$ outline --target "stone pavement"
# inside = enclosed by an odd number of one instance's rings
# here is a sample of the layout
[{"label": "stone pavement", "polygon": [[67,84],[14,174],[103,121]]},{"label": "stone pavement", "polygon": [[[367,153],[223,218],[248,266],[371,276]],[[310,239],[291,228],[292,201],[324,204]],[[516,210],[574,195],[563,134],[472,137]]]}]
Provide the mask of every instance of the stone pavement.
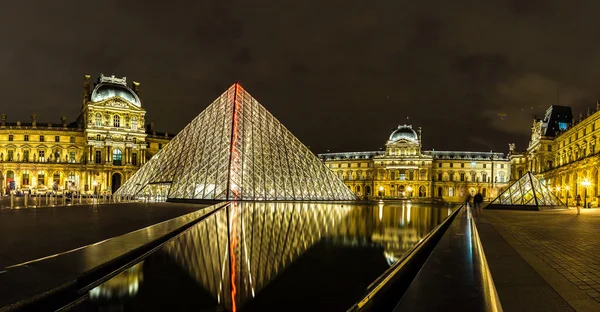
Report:
[{"label": "stone pavement", "polygon": [[[522,211],[484,210],[484,217],[478,220],[478,228],[491,224],[494,228],[523,259],[572,307],[577,311],[600,311],[600,209],[583,209],[580,216],[576,216],[576,210],[570,209],[559,211]],[[502,298],[502,294],[499,289],[499,295],[503,305],[507,302],[516,298],[516,296]],[[487,256],[486,243],[482,234],[483,246]],[[495,269],[490,265],[493,277]],[[569,311],[565,307],[559,311]]]}]

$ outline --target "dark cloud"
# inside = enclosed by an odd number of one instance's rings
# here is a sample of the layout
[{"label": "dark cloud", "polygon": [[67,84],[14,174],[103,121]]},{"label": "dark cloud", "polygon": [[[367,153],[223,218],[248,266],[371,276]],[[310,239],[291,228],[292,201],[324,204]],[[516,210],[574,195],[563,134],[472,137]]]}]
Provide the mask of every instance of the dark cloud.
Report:
[{"label": "dark cloud", "polygon": [[400,1],[213,1],[125,1],[107,0],[99,2],[63,1],[29,1],[0,3],[0,37],[4,41],[0,50],[0,91],[4,105],[2,109],[13,120],[26,120],[35,112],[40,120],[57,120],[64,114],[73,119],[78,115],[81,101],[81,83],[83,74],[113,74],[141,82],[142,99],[150,120],[155,120],[158,128],[172,133],[179,130],[233,82],[239,81],[314,152],[352,150],[376,150],[383,146],[391,128],[406,122],[422,127],[425,148],[445,149],[506,150],[507,143],[514,142],[522,149],[526,145],[533,115],[540,115],[551,104],[573,105],[577,113],[594,104],[600,93],[599,23],[595,13],[600,9],[598,1],[454,1],[430,0],[408,4]]}]

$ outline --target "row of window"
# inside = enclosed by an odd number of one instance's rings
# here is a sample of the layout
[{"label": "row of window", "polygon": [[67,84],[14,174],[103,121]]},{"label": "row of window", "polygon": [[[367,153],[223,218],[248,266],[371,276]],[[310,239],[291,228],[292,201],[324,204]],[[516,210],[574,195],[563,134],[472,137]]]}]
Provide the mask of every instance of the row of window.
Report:
[{"label": "row of window", "polygon": [[[113,165],[117,166],[121,166],[123,157],[122,152],[120,149],[114,149],[113,152],[112,161]],[[97,165],[102,163],[102,151],[98,150],[95,153],[94,161]],[[135,152],[131,153],[131,161],[132,165],[136,166],[138,162],[137,159],[137,154],[138,153]]]},{"label": "row of window", "polygon": [[[476,166],[476,162],[471,162],[470,166],[471,168],[475,168]],[[498,167],[502,169],[504,168],[504,164],[497,164],[497,168]],[[465,163],[460,163],[460,168],[465,168]],[[442,168],[443,163],[438,163],[438,168]],[[449,167],[452,168],[454,167],[454,163],[449,163]],[[487,164],[485,163],[481,165],[484,167],[482,168],[487,168]]]},{"label": "row of window", "polygon": [[[437,180],[439,181],[456,181],[455,178],[454,172],[450,172],[448,175],[449,179],[448,180],[444,180],[443,177],[444,177],[442,173],[438,173]],[[499,182],[502,183],[506,180],[504,172],[500,172],[498,177],[495,178],[495,182]],[[487,176],[487,174],[482,172],[481,177],[481,181],[484,182],[491,182],[491,178]],[[477,173],[471,173],[469,182],[470,181],[474,182],[478,182],[480,181],[476,174]],[[461,172],[458,176],[458,181],[465,182],[467,178],[466,174]]]},{"label": "row of window", "polygon": [[[41,142],[45,142],[45,136],[43,135],[39,135],[39,141]],[[29,141],[29,135],[27,134],[26,133],[23,137],[23,141]],[[8,140],[9,141],[14,141],[14,135],[10,134],[9,133]],[[69,138],[69,142],[71,143],[75,143],[75,138],[76,137],[72,136]],[[54,142],[61,142],[60,140],[60,136],[55,136],[54,138]]]},{"label": "row of window", "polygon": [[[21,155],[17,153],[15,158],[15,150],[7,150],[7,161],[20,161],[27,162],[31,161],[36,162],[46,162],[46,156],[45,151],[41,150],[36,154],[35,153],[31,154],[29,150],[24,150],[21,159]],[[76,162],[76,156],[75,152],[69,152],[68,157],[64,160],[65,162],[74,163]],[[56,151],[53,154],[54,158],[52,161],[58,162],[62,161],[61,157],[60,152]],[[34,157],[31,160],[30,156]]]},{"label": "row of window", "polygon": [[[30,171],[24,171],[21,175],[21,185],[31,185],[30,175]],[[37,185],[46,185],[46,178],[45,180],[46,175],[44,171],[37,171]],[[56,172],[52,175],[53,179],[53,183],[57,185],[60,183],[60,173]],[[13,171],[7,171],[7,182],[14,181],[15,176]],[[69,183],[75,181],[76,177],[75,172],[70,172],[68,176]]]},{"label": "row of window", "polygon": [[[99,127],[103,126],[102,121],[103,121],[102,114],[98,112],[95,116],[95,126]],[[121,117],[118,115],[114,115],[113,118],[113,127],[121,127]],[[134,116],[134,117],[131,118],[131,129],[133,130],[137,130],[138,128],[138,118]]]}]

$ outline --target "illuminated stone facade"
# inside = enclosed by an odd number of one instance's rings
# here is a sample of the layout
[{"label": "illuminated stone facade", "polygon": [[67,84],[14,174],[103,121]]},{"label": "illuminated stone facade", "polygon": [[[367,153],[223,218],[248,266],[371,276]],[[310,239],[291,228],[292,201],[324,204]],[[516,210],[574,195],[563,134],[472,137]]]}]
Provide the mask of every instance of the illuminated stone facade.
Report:
[{"label": "illuminated stone facade", "polygon": [[83,97],[80,113],[76,121],[67,124],[66,116],[61,118],[61,123],[38,123],[36,114],[31,116],[31,121],[27,123],[7,123],[7,116],[3,113],[0,122],[0,169],[3,188],[0,192],[19,191],[35,193],[60,192],[67,190],[85,193],[111,193],[125,181],[154,153],[160,148],[158,144],[165,144],[172,136],[154,132],[153,126],[149,126],[150,134],[147,134],[144,124],[146,111],[142,107],[139,97],[139,83],[133,82],[129,88],[125,78],[108,77],[101,75],[96,83],[92,85],[89,75],[84,76]]},{"label": "illuminated stone facade", "polygon": [[461,202],[468,193],[474,194],[480,191],[488,201],[509,185],[510,175],[510,162],[507,156],[502,153],[486,152],[444,151],[422,151],[421,130],[416,131],[409,125],[402,125],[392,132],[386,144],[385,151],[336,153],[327,153],[318,155],[328,167],[336,173],[355,194],[361,198],[390,198],[394,199],[413,198],[434,198],[452,202]]},{"label": "illuminated stone facade", "polygon": [[[592,207],[597,207],[599,202],[598,166],[600,165],[600,159],[596,146],[600,137],[600,104],[598,104],[595,111],[589,111],[585,117],[581,113],[577,119],[573,118],[571,108],[562,106],[550,106],[543,119],[534,119],[531,138],[528,148],[515,159],[525,159],[525,170],[531,171],[557,195],[563,202],[567,202],[567,196],[570,205],[575,205],[575,197],[578,193],[583,200],[587,193],[586,203],[591,203]],[[511,162],[516,162],[511,157]]]}]

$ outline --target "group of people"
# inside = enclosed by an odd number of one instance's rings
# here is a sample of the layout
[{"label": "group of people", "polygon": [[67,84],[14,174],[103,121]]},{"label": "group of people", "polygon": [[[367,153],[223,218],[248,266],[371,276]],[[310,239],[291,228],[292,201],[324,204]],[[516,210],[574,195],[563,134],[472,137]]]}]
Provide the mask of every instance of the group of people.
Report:
[{"label": "group of people", "polygon": [[482,203],[483,205],[484,198],[482,194],[478,192],[478,193],[473,196],[470,195],[472,194],[468,194],[465,201],[465,205],[472,208],[473,214],[475,217],[479,217],[483,216]]}]

